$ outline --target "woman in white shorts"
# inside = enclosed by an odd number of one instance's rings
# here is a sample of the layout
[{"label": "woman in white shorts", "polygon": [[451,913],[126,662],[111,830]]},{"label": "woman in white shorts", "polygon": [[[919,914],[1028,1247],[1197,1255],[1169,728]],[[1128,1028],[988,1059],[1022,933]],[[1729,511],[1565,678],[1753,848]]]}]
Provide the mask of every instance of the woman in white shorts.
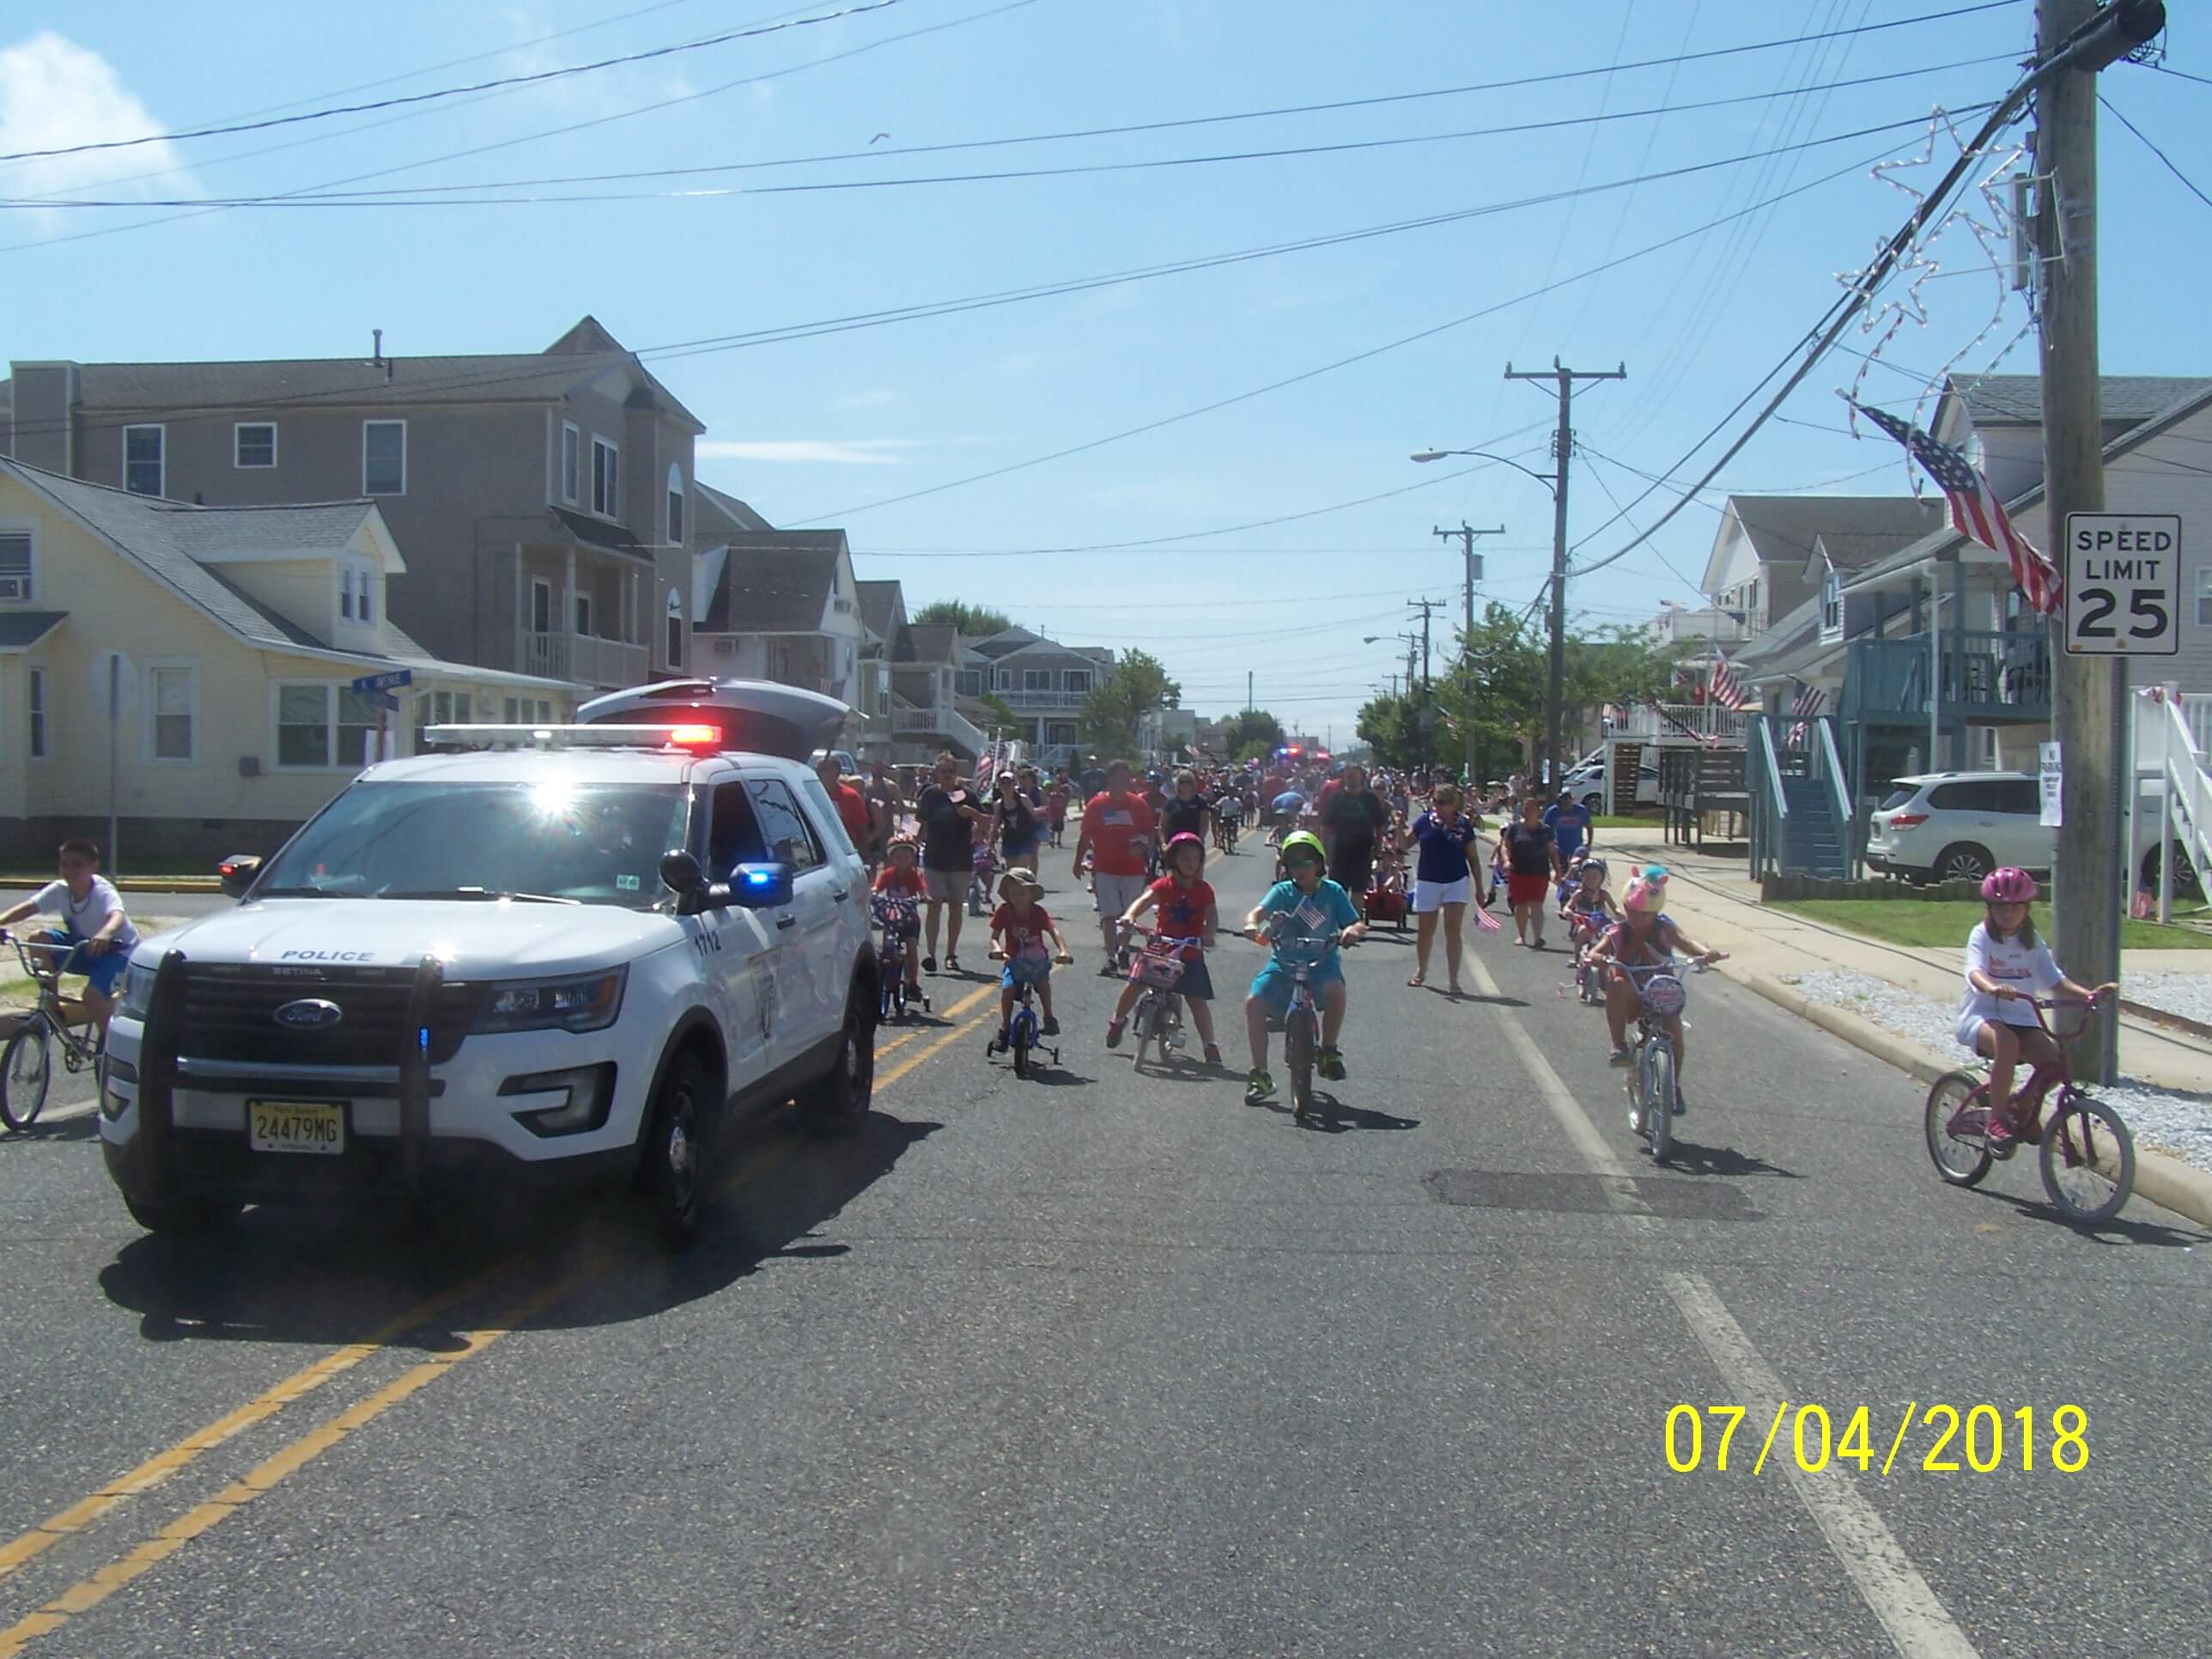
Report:
[{"label": "woman in white shorts", "polygon": [[1428,810],[1419,815],[1404,835],[1403,848],[1419,847],[1413,907],[1417,915],[1416,971],[1407,985],[1417,988],[1424,986],[1439,914],[1443,917],[1449,994],[1461,994],[1458,974],[1465,910],[1474,893],[1475,880],[1468,851],[1477,837],[1475,821],[1462,814],[1460,790],[1448,782],[1437,785]]}]

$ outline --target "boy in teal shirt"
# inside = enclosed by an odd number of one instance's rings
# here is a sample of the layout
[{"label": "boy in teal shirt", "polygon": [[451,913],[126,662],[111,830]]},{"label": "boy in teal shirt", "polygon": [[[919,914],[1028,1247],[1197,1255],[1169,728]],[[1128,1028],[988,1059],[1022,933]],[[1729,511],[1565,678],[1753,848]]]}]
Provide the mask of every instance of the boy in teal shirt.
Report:
[{"label": "boy in teal shirt", "polygon": [[[1366,932],[1355,905],[1343,886],[1325,878],[1326,852],[1317,836],[1302,830],[1285,837],[1280,854],[1288,878],[1273,886],[1247,918],[1248,936],[1262,944],[1328,939],[1340,946],[1356,942]],[[1246,1008],[1252,1067],[1244,1099],[1255,1105],[1273,1093],[1275,1085],[1267,1071],[1267,1019],[1285,1013],[1294,986],[1293,974],[1273,955],[1251,982]],[[1342,1080],[1346,1073],[1338,1043],[1346,1005],[1346,988],[1335,951],[1331,950],[1310,969],[1307,981],[1322,1013],[1322,1044],[1316,1067],[1322,1078],[1330,1081]]]}]

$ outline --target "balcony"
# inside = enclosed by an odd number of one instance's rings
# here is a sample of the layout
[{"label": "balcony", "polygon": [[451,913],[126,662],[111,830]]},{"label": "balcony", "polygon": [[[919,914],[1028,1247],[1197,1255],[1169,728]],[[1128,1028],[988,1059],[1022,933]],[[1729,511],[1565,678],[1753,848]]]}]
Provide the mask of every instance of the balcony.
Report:
[{"label": "balcony", "polygon": [[1661,742],[1671,740],[1740,744],[1745,740],[1747,714],[1719,704],[1642,703],[1632,706],[1607,728],[1607,737]]},{"label": "balcony", "polygon": [[526,632],[523,635],[520,672],[614,690],[644,684],[651,673],[647,647],[594,636],[568,634]]},{"label": "balcony", "polygon": [[1001,688],[995,694],[1018,714],[1080,710],[1092,693],[1089,690],[1041,690]]},{"label": "balcony", "polygon": [[894,708],[890,716],[890,726],[895,736],[917,741],[938,741],[973,758],[988,748],[988,740],[985,734],[963,715],[948,704],[923,708]]},{"label": "balcony", "polygon": [[2041,722],[2051,717],[2049,640],[2044,634],[1946,630],[1936,634],[1936,659],[1932,663],[1928,635],[1894,639],[1850,641],[1840,711],[1846,721],[1869,720],[1920,724],[1929,718],[1931,677],[1942,719],[1989,724]]}]

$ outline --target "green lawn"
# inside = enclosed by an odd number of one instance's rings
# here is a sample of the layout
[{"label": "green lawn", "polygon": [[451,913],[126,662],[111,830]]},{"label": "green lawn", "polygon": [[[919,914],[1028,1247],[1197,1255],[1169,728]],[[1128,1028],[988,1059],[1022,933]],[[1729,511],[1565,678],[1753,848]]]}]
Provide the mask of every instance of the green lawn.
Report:
[{"label": "green lawn", "polygon": [[[1920,947],[1962,947],[1974,925],[1984,918],[1984,907],[1974,901],[1877,900],[1779,900],[1772,908],[1800,915],[1813,921],[1841,927],[1893,944]],[[2130,920],[2123,922],[2123,949],[2212,949],[2212,936],[2191,929]]]},{"label": "green lawn", "polygon": [[1659,817],[1628,817],[1612,815],[1601,815],[1593,819],[1595,829],[1634,831],[1658,831],[1663,830],[1663,820]]}]

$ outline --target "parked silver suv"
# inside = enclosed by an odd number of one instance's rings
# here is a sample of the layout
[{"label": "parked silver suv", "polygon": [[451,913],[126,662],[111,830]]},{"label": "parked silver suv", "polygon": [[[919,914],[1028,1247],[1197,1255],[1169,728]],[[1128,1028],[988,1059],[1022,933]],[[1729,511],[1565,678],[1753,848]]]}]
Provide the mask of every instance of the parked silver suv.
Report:
[{"label": "parked silver suv", "polygon": [[1866,866],[1923,884],[1931,880],[1978,879],[1996,867],[2014,865],[2043,875],[2052,866],[2057,830],[2041,825],[2039,781],[2032,775],[2006,772],[1945,772],[1897,778],[1891,792],[1871,815]]}]

